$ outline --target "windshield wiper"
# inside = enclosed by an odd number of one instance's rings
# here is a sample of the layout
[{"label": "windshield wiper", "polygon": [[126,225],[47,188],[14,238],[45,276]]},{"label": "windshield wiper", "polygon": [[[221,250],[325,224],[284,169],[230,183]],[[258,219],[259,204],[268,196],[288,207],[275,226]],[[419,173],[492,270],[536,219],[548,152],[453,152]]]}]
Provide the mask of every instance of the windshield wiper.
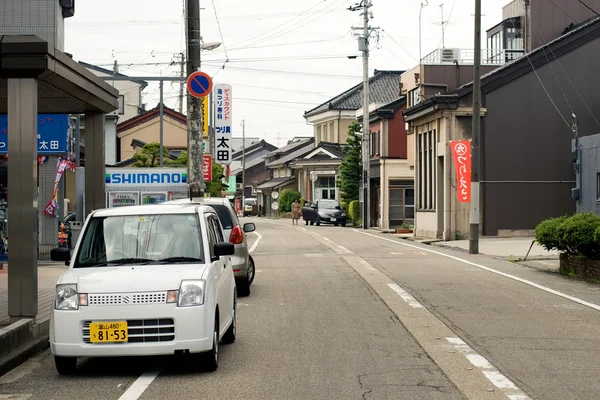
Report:
[{"label": "windshield wiper", "polygon": [[202,262],[203,260],[199,258],[191,257],[178,256],[174,257],[170,257],[163,259],[158,260],[157,262],[164,263],[168,263],[189,262]]},{"label": "windshield wiper", "polygon": [[143,263],[148,263],[154,261],[154,260],[143,258],[123,258],[121,259],[117,259],[99,263],[95,264],[89,265],[89,267],[98,267],[112,265],[136,264]]}]

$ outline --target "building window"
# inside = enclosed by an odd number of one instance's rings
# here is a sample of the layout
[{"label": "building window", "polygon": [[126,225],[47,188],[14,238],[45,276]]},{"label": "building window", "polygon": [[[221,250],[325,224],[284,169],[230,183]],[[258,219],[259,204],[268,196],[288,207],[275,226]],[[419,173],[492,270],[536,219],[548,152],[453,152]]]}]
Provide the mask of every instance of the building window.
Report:
[{"label": "building window", "polygon": [[324,199],[336,199],[336,194],[335,177],[331,176],[332,177],[319,177],[315,183],[315,200]]},{"label": "building window", "polygon": [[118,104],[119,108],[118,113],[120,115],[124,115],[125,111],[125,100],[124,95],[120,95],[118,100]]},{"label": "building window", "polygon": [[330,138],[329,142],[335,143],[334,128],[334,121],[330,122],[329,132]]},{"label": "building window", "polygon": [[420,100],[420,87],[418,87],[408,92],[408,102],[409,102],[408,106],[409,108],[418,104],[419,104]]},{"label": "building window", "polygon": [[414,182],[409,181],[389,180],[389,227],[398,227],[404,224],[414,224]]},{"label": "building window", "polygon": [[380,154],[380,136],[381,138],[380,131],[379,131],[375,132],[371,132],[370,138],[371,140],[370,148],[371,146],[370,152],[370,156],[376,156]]},{"label": "building window", "polygon": [[432,130],[419,134],[418,143],[418,183],[419,187],[418,198],[418,206],[420,210],[436,210],[436,180],[437,138],[436,129]]}]

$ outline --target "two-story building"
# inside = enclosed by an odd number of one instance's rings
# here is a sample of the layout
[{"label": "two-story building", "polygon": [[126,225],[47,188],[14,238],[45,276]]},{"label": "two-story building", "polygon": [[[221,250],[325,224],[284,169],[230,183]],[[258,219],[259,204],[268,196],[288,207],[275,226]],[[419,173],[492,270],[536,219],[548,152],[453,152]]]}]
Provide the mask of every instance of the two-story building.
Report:
[{"label": "two-story building", "polygon": [[[537,32],[544,26],[561,36],[547,36],[548,42],[521,57],[484,74],[481,80],[480,194],[479,203],[480,234],[487,236],[532,235],[536,225],[545,218],[573,213],[576,206],[571,191],[576,185],[573,162],[572,140],[575,136],[572,115],[576,116],[578,136],[586,136],[600,131],[599,115],[600,99],[593,89],[600,84],[596,68],[600,63],[600,18],[587,19],[576,25],[566,22],[561,28],[552,17],[560,14],[558,8],[548,15],[547,9],[557,6],[532,2],[527,11],[537,18],[544,15],[550,19],[543,23],[534,18],[529,20],[531,32]],[[404,111],[405,120],[409,125],[409,136],[412,140],[413,155],[408,159],[416,173],[416,201],[415,232],[417,236],[450,240],[469,237],[470,203],[458,202],[456,174],[449,141],[472,138],[472,83],[468,82],[449,93],[441,93],[422,100]],[[577,7],[573,15],[590,16]],[[505,57],[492,62],[504,63]]]}]

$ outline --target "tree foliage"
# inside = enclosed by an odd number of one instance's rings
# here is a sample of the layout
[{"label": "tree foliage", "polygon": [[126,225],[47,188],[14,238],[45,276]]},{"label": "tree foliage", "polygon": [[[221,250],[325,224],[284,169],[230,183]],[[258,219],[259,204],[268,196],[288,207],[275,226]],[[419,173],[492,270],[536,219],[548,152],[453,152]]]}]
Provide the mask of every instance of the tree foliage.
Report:
[{"label": "tree foliage", "polygon": [[[135,160],[133,167],[148,168],[160,167],[160,144],[157,142],[152,142],[144,145],[140,153],[135,153],[133,157]],[[167,149],[163,147],[163,163],[166,164],[171,161],[169,157],[169,153]]]},{"label": "tree foliage", "polygon": [[300,201],[302,197],[300,192],[290,189],[282,190],[278,199],[279,206],[280,212],[284,213],[287,212],[291,212],[292,203],[296,200]]},{"label": "tree foliage", "polygon": [[205,192],[209,194],[213,197],[221,197],[222,193],[225,189],[222,179],[225,178],[224,167],[216,163],[213,163],[212,168],[212,179],[210,182],[206,182],[206,188]]},{"label": "tree foliage", "polygon": [[340,166],[340,176],[337,182],[340,192],[341,198],[344,202],[349,203],[359,199],[359,193],[362,174],[362,149],[361,138],[357,135],[361,130],[361,125],[355,121],[349,126],[348,133],[348,138],[344,148],[345,156]]}]

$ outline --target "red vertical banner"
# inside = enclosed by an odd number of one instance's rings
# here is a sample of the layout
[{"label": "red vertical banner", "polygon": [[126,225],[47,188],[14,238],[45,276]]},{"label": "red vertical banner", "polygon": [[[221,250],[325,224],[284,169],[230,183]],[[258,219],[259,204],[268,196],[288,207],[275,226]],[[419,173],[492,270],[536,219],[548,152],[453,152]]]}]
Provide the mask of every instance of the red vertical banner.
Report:
[{"label": "red vertical banner", "polygon": [[456,140],[450,142],[457,178],[457,183],[458,201],[468,203],[470,202],[471,192],[471,170],[472,166],[471,153],[471,140]]},{"label": "red vertical banner", "polygon": [[208,182],[212,181],[212,156],[210,155],[206,155],[206,153],[203,157],[203,170],[204,182]]}]

